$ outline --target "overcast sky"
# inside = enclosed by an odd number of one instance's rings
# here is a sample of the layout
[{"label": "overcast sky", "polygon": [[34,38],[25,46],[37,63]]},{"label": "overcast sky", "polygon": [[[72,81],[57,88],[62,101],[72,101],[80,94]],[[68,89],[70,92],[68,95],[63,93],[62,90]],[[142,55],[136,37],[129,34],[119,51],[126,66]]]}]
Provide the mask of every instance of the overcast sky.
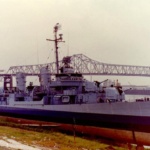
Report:
[{"label": "overcast sky", "polygon": [[[93,59],[101,62],[117,64],[135,65],[150,66],[150,0],[0,0],[0,69],[7,69],[11,66],[20,65],[24,65],[54,62],[54,44],[46,41],[46,38],[53,38],[53,28],[56,23],[60,23],[62,27],[60,31],[64,36],[65,44],[60,44],[60,59],[67,54],[71,55],[81,53]],[[128,77],[122,77],[118,79],[124,84],[145,84],[150,85],[150,78]],[[114,79],[119,77],[110,77]],[[102,77],[104,80],[106,77]]]}]

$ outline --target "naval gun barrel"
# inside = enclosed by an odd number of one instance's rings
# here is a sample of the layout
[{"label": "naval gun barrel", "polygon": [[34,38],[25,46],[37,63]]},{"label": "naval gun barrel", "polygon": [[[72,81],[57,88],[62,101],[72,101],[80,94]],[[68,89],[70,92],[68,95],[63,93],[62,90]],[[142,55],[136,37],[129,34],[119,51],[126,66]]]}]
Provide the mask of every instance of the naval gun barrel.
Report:
[{"label": "naval gun barrel", "polygon": [[98,88],[100,85],[101,83],[102,85],[102,83],[107,81],[108,79],[105,80],[100,82],[98,81],[94,81]]}]

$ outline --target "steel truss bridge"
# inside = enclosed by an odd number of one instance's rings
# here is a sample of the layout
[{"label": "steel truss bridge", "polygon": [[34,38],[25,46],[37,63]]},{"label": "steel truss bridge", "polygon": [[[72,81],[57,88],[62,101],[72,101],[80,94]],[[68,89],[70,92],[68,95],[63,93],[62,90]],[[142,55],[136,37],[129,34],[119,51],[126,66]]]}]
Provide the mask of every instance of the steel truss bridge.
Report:
[{"label": "steel truss bridge", "polygon": [[[69,57],[71,57],[71,64],[73,68],[74,66],[75,72],[82,73],[84,74],[82,75],[107,75],[124,76],[145,76],[149,77],[150,75],[150,66],[139,66],[125,65],[121,65],[104,63],[93,60],[82,54],[77,54]],[[7,72],[8,73],[2,74],[0,74],[0,76],[10,75],[15,76],[17,72],[22,72],[30,76],[35,76],[39,75],[40,71],[41,68],[44,67],[48,66],[49,70],[49,71],[51,74],[55,74],[56,72],[56,65],[54,61],[53,63],[41,64],[35,65],[17,66],[11,66]],[[62,66],[62,61],[63,60],[59,61],[59,66]]]}]

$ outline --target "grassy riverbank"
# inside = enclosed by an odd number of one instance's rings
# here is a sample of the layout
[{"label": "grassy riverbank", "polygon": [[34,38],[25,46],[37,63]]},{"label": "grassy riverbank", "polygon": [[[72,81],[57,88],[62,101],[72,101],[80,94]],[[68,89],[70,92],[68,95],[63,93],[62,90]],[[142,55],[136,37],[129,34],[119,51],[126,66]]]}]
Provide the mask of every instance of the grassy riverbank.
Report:
[{"label": "grassy riverbank", "polygon": [[75,137],[64,134],[56,132],[50,131],[33,131],[24,129],[8,127],[6,126],[0,126],[0,138],[6,137],[20,142],[24,144],[33,146],[49,148],[55,149],[66,150],[87,150],[85,149],[92,150],[124,150],[128,148],[124,145],[123,144],[121,148],[121,145],[117,146],[117,145],[110,144],[111,142],[108,144],[107,142],[105,143],[100,140],[84,139],[85,138],[76,137],[75,139],[73,138]]},{"label": "grassy riverbank", "polygon": [[[14,123],[7,122],[5,119],[1,119],[0,117],[0,139],[2,139],[4,137],[15,140],[27,145],[38,147],[43,147],[44,150],[52,149],[53,150],[127,150],[128,148],[127,144],[119,144],[112,141],[110,141],[102,139],[97,139],[89,137],[74,137],[72,132],[72,135],[69,135],[62,133],[50,130],[50,129],[33,128],[25,127],[21,125]],[[132,150],[135,150],[135,147],[132,146]],[[4,150],[3,147],[2,150]]]}]

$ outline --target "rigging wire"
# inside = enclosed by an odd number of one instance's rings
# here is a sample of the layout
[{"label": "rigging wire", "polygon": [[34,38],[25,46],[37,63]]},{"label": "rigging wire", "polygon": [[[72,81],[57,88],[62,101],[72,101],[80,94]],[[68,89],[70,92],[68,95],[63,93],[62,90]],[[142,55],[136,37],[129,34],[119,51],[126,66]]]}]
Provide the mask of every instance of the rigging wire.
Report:
[{"label": "rigging wire", "polygon": [[39,64],[39,51],[38,47],[39,49],[38,40],[38,32],[36,36],[37,38],[36,37],[37,42],[36,40],[37,44],[36,43],[37,48],[36,46],[37,52],[37,64]]},{"label": "rigging wire", "polygon": [[[48,43],[50,42],[47,42],[47,50],[49,53],[48,52],[48,57],[46,59],[46,63],[48,63],[48,60],[51,58],[53,60],[51,61],[52,63],[54,59],[54,55],[52,55],[53,49],[53,47],[50,51],[49,49],[51,48],[48,48],[52,46]],[[51,57],[51,56],[52,56],[53,57]]]},{"label": "rigging wire", "polygon": [[69,56],[70,48],[70,40],[69,31],[68,33],[68,38],[67,51],[67,56]]},{"label": "rigging wire", "polygon": [[52,48],[49,52],[49,54],[46,60],[46,63],[48,63],[49,58],[50,60],[51,53],[53,50]]}]

